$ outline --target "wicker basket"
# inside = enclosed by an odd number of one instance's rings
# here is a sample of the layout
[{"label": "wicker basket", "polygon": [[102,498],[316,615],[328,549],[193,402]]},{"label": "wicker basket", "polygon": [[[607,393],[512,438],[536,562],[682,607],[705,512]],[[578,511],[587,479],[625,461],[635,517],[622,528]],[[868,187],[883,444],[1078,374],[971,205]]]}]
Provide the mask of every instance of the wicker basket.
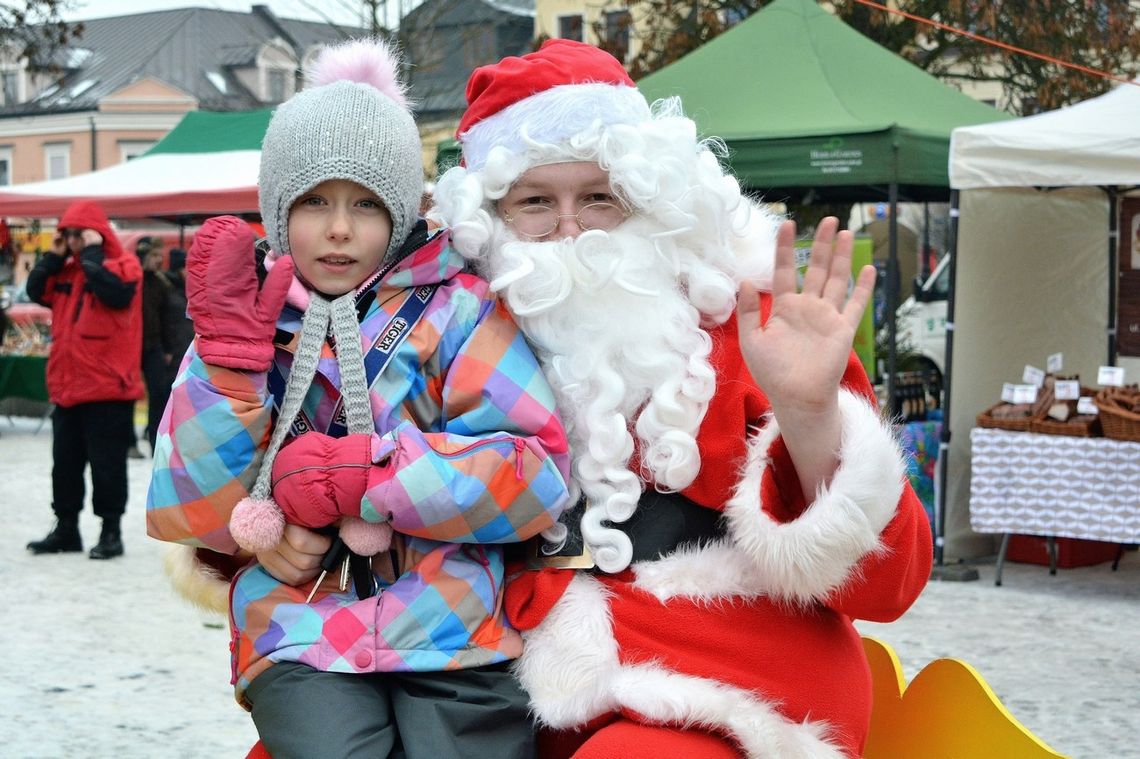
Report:
[{"label": "wicker basket", "polygon": [[1008,430],[1011,431],[1023,431],[1028,432],[1030,428],[1031,417],[1026,417],[1022,419],[1010,419],[994,417],[991,412],[1005,403],[999,403],[978,414],[975,421],[977,427]]},{"label": "wicker basket", "polygon": [[976,420],[976,426],[986,428],[1001,429],[1011,431],[1030,431],[1032,422],[1043,417],[1053,402],[1053,392],[1051,382],[1039,390],[1037,398],[1032,407],[1031,413],[1025,417],[1009,419],[994,415],[993,411],[1008,404],[1002,401],[994,405],[977,415]]},{"label": "wicker basket", "polygon": [[[1066,422],[1060,422],[1048,416],[1047,412],[1054,402],[1051,400],[1043,415],[1030,421],[1030,431],[1039,434],[1062,435],[1084,437],[1098,437],[1102,435],[1102,430],[1099,416],[1093,415],[1079,415],[1071,416]],[[1097,393],[1096,389],[1080,386],[1080,397],[1095,397]],[[1075,411],[1075,401],[1071,401],[1070,411]]]},{"label": "wicker basket", "polygon": [[1134,385],[1129,388],[1120,388],[1108,387],[1101,390],[1094,399],[1099,411],[1099,416],[1105,437],[1126,441],[1140,442],[1140,414],[1125,406],[1138,393]]}]

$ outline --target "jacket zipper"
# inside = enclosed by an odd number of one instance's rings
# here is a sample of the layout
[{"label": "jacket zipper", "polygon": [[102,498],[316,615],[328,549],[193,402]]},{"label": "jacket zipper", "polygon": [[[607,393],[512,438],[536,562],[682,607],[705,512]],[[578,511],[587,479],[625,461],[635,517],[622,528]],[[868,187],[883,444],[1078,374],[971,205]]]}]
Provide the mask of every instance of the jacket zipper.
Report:
[{"label": "jacket zipper", "polygon": [[484,447],[500,445],[508,442],[512,443],[516,457],[516,477],[521,482],[525,477],[523,462],[523,456],[526,446],[524,441],[520,438],[497,438],[476,442],[468,445],[455,451],[447,453],[436,451],[437,454],[445,458],[458,458],[464,456],[473,451]]},{"label": "jacket zipper", "polygon": [[83,306],[87,295],[85,291],[81,291],[77,299],[73,319],[73,324],[78,322],[80,317]]}]

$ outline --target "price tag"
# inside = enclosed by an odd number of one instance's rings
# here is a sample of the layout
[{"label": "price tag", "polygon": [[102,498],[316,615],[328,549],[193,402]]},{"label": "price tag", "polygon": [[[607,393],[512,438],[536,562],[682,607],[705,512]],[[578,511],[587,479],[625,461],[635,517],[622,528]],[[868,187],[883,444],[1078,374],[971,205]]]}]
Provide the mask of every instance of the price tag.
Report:
[{"label": "price tag", "polygon": [[1008,383],[1003,383],[1000,400],[1007,403],[1014,403],[1014,392],[1015,384],[1006,382]]},{"label": "price tag", "polygon": [[1090,396],[1080,397],[1077,404],[1077,414],[1085,414],[1098,415],[1098,408],[1095,404],[1093,398]]},{"label": "price tag", "polygon": [[1068,380],[1064,381],[1057,381],[1054,386],[1055,398],[1058,400],[1078,400],[1080,397],[1080,386],[1079,381],[1073,380]]},{"label": "price tag", "polygon": [[1063,367],[1063,353],[1055,353],[1048,356],[1047,361],[1047,372],[1054,374],[1059,373]]},{"label": "price tag", "polygon": [[1040,369],[1027,364],[1024,369],[1022,379],[1023,383],[1032,385],[1039,388],[1044,384],[1045,372]]},{"label": "price tag", "polygon": [[1031,384],[1022,384],[1020,385],[1014,385],[1013,403],[1020,403],[1031,404],[1036,401],[1038,392],[1038,386]]},{"label": "price tag", "polygon": [[1124,367],[1102,366],[1098,370],[1098,376],[1097,383],[1102,386],[1112,386],[1119,387],[1124,385]]}]

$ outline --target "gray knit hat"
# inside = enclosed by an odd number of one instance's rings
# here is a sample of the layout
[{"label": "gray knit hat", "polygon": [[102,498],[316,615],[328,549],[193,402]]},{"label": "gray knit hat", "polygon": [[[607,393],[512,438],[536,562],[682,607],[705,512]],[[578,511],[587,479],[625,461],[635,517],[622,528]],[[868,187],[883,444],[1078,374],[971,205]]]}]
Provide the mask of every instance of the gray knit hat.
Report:
[{"label": "gray knit hat", "polygon": [[290,206],[304,193],[330,178],[352,180],[374,192],[389,210],[393,229],[385,259],[398,250],[416,223],[423,185],[422,150],[418,132],[398,80],[398,58],[383,41],[370,39],[350,42],[324,50],[309,75],[309,86],[278,107],[263,139],[259,181],[260,209],[270,247],[281,254],[289,254],[287,224]]}]

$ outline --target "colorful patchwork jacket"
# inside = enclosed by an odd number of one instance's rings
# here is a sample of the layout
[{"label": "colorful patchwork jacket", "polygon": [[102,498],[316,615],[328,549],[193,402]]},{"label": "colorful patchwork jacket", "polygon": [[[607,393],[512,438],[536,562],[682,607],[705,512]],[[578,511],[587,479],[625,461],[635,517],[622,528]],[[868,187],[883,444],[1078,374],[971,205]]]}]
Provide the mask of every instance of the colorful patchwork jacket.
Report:
[{"label": "colorful patchwork jacket", "polygon": [[[372,558],[379,594],[363,600],[329,576],[308,604],[311,583],[296,588],[277,581],[255,563],[239,569],[229,586],[233,676],[239,703],[248,684],[275,661],[294,661],[332,672],[433,671],[481,666],[518,657],[522,640],[503,615],[503,545],[524,540],[552,525],[566,504],[569,460],[564,430],[554,411],[553,396],[526,341],[484,281],[462,271],[463,261],[440,230],[359,297],[360,329],[365,353],[382,338],[411,288],[438,286],[424,313],[370,389],[378,444],[372,460],[396,467],[395,475],[364,494],[363,516],[389,514],[396,534],[390,551]],[[198,549],[194,574],[239,551],[227,527],[231,509],[252,488],[275,420],[272,373],[287,377],[303,314],[290,301],[279,320],[275,367],[267,374],[230,370],[206,364],[189,348],[159,429],[147,509],[149,535]],[[332,423],[340,373],[327,343],[301,415],[322,432]]]}]

